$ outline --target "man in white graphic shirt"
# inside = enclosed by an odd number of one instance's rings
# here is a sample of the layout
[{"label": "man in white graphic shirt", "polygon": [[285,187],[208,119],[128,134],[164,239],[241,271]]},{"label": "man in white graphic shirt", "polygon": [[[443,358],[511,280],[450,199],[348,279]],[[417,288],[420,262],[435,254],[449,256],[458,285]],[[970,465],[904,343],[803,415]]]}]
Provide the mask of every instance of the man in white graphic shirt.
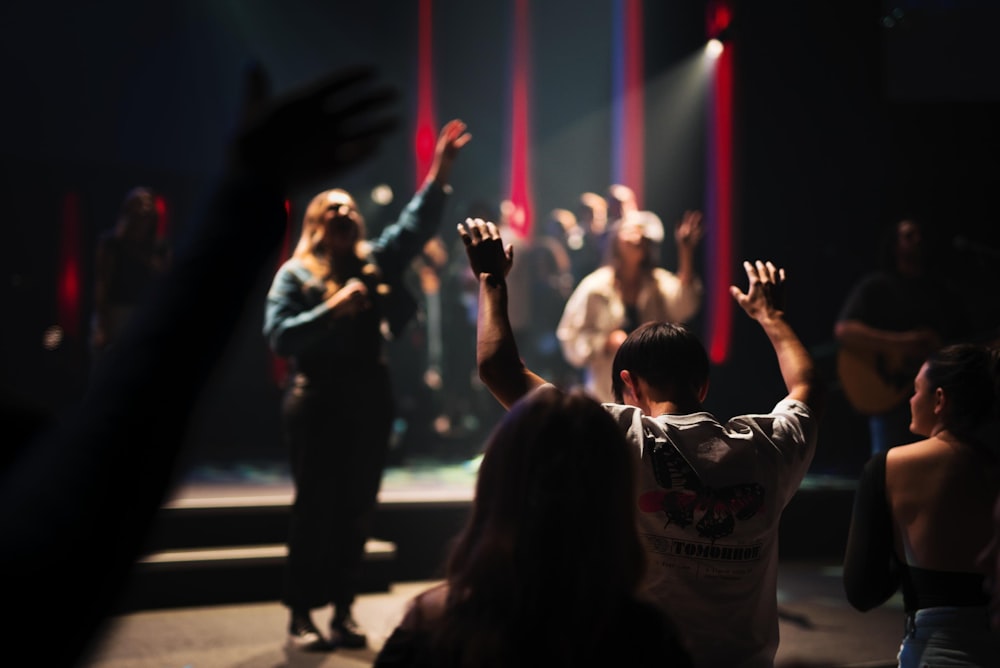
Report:
[{"label": "man in white graphic shirt", "polygon": [[[721,423],[701,406],[708,392],[709,361],[702,343],[685,326],[663,322],[647,322],[630,334],[615,356],[611,379],[616,402],[602,404],[620,424],[634,450],[638,475],[638,529],[647,549],[647,574],[644,587],[679,629],[697,666],[772,667],[779,640],[777,608],[778,529],[781,513],[798,488],[814,456],[822,389],[810,356],[786,320],[780,306],[785,274],[769,262],[743,263],[750,283],[746,293],[734,286],[729,290],[740,307],[762,327],[774,350],[787,393],[768,414],[739,415]],[[469,218],[459,229],[474,273],[479,277],[480,292],[477,334],[477,360],[480,378],[505,408],[546,381],[524,366],[508,322],[505,277],[513,262],[511,246],[505,247],[494,223]]]}]

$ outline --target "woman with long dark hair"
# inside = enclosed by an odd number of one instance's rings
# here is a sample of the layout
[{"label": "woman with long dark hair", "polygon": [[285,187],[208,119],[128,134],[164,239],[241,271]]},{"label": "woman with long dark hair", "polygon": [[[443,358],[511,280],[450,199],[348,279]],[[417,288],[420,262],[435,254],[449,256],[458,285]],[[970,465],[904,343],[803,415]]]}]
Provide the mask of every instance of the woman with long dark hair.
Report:
[{"label": "woman with long dark hair", "polygon": [[474,502],[468,521],[450,553],[444,582],[416,596],[375,661],[376,668],[439,666],[477,667],[617,665],[640,666],[690,666],[689,656],[660,612],[636,593],[645,568],[644,553],[637,534],[633,464],[622,431],[604,409],[580,389],[567,393],[545,384],[512,406],[489,438],[479,471]]}]

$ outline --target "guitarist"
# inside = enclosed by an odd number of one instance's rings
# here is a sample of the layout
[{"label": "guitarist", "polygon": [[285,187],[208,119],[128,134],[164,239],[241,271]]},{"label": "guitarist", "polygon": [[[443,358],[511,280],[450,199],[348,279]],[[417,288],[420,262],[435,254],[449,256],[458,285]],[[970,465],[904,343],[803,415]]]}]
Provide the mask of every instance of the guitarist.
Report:
[{"label": "guitarist", "polygon": [[839,346],[838,373],[846,396],[854,408],[869,417],[872,454],[917,439],[910,431],[910,414],[908,400],[912,393],[913,380],[922,362],[931,351],[968,333],[971,320],[960,292],[942,275],[935,271],[928,226],[912,218],[903,218],[891,227],[886,239],[885,268],[866,275],[853,288],[842,307],[834,327],[834,336]]}]

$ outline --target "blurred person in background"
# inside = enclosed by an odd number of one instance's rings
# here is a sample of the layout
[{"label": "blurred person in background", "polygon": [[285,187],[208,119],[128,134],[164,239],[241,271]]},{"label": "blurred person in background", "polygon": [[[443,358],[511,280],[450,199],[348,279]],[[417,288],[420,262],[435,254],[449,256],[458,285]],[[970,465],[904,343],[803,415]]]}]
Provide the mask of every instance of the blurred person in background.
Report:
[{"label": "blurred person in background", "polygon": [[[420,189],[404,208],[398,220],[373,239],[366,239],[364,221],[351,194],[337,187],[315,194],[305,211],[299,239],[290,258],[283,262],[274,276],[265,304],[263,334],[275,354],[289,361],[289,373],[280,410],[295,493],[291,513],[282,602],[289,610],[289,645],[306,650],[365,647],[368,639],[350,614],[360,583],[362,560],[383,471],[386,466],[396,406],[386,354],[387,336],[398,336],[417,311],[418,301],[404,286],[405,273],[441,223],[454,160],[471,138],[463,121],[455,119],[446,123],[439,133],[432,164]],[[312,609],[333,605],[329,636],[323,636],[312,620]]]},{"label": "blurred person in background", "polygon": [[660,218],[651,212],[626,208],[626,212],[611,228],[608,255],[605,264],[581,280],[566,302],[556,333],[566,360],[575,367],[584,369],[585,387],[601,402],[614,401],[611,385],[611,367],[615,354],[627,335],[641,324],[651,321],[685,323],[696,314],[702,304],[703,284],[695,269],[694,252],[703,235],[702,214],[698,211],[686,211],[675,227],[674,234],[678,250],[677,274],[658,266],[658,246],[664,238],[664,228]]}]

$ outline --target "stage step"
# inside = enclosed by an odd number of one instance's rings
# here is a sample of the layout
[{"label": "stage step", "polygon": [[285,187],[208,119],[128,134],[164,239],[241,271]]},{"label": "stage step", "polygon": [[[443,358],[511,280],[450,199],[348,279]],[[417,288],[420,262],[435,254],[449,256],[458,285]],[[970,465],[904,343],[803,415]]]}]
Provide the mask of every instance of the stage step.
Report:
[{"label": "stage step", "polygon": [[[280,598],[283,569],[288,554],[286,544],[271,544],[167,550],[145,555],[135,565],[130,586],[119,606],[120,612],[132,612],[137,610],[276,600]],[[387,591],[392,581],[392,563],[396,558],[396,545],[389,541],[369,538],[365,546],[362,589],[366,592]]]},{"label": "stage step", "polygon": [[[146,572],[155,572],[175,569],[236,567],[245,566],[270,566],[283,565],[287,557],[287,547],[284,543],[274,545],[257,545],[178,550],[170,550],[145,556],[138,561],[137,568]],[[395,545],[388,541],[369,539],[365,547],[365,562],[378,562],[394,559],[396,551]]]},{"label": "stage step", "polygon": [[[291,501],[290,490],[264,490],[255,494],[248,488],[243,496],[206,496],[193,493],[166,504],[150,534],[144,555],[135,565],[132,581],[122,600],[121,608],[131,610],[278,600],[280,592]],[[366,546],[362,587],[369,592],[385,591],[392,583],[440,578],[449,546],[466,521],[471,504],[471,492],[430,495],[417,488],[408,495],[382,494],[372,521],[372,538]],[[839,559],[843,556],[855,484],[854,479],[811,475],[787,506],[780,523],[780,552],[783,559]]]},{"label": "stage step", "polygon": [[[213,497],[188,496],[168,503],[161,510],[147,540],[143,556],[135,563],[131,580],[119,604],[122,612],[152,609],[278,600],[280,593],[291,505],[290,495],[271,492],[241,496]],[[469,504],[467,499],[447,498],[442,500],[422,499],[414,501],[384,500],[377,505],[372,525],[372,538],[367,542],[362,571],[362,593],[385,592],[393,582],[437,578],[450,542],[466,520]]]}]

